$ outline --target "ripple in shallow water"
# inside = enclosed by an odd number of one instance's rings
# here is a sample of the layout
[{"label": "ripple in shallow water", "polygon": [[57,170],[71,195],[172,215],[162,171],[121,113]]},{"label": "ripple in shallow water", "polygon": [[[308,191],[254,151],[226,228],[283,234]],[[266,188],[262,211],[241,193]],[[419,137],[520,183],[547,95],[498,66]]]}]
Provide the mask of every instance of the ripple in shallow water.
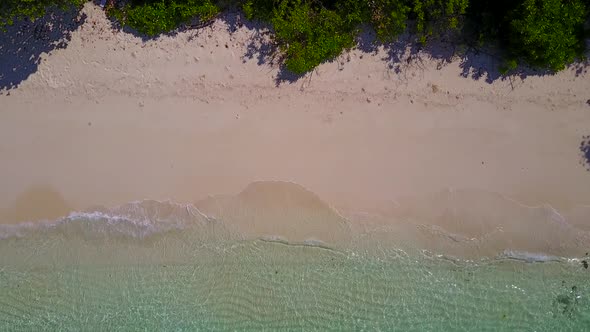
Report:
[{"label": "ripple in shallow water", "polygon": [[[530,264],[507,260],[475,262],[454,261],[393,250],[383,251],[379,254],[259,241],[230,241],[210,246],[199,246],[171,236],[149,245],[133,244],[119,245],[116,250],[105,250],[104,246],[82,242],[27,243],[27,249],[33,244],[48,264],[40,265],[34,260],[25,259],[17,264],[1,263],[0,276],[0,330],[221,330],[327,330],[448,331],[581,330],[590,325],[590,310],[588,274],[576,264],[553,262]],[[135,258],[129,262],[86,259],[104,253]],[[77,252],[80,260],[64,264],[61,256]],[[184,251],[182,255],[157,254],[168,250]]]},{"label": "ripple in shallow water", "polygon": [[[281,330],[494,331],[535,330],[540,331],[581,330],[590,325],[589,275],[581,260],[523,250],[553,240],[573,239],[578,248],[586,243],[583,233],[550,207],[528,207],[497,195],[468,192],[445,193],[408,203],[386,216],[404,223],[377,224],[378,228],[356,226],[312,193],[296,184],[274,183],[256,183],[237,196],[211,198],[193,205],[153,201],[132,202],[115,208],[100,208],[71,214],[54,222],[36,224],[3,226],[0,249],[0,330]],[[496,258],[464,260],[441,254],[441,250],[421,250],[425,248],[464,251],[481,249],[499,243],[505,251]],[[575,216],[583,217],[587,211],[578,209]],[[509,224],[518,215],[519,223]]]}]

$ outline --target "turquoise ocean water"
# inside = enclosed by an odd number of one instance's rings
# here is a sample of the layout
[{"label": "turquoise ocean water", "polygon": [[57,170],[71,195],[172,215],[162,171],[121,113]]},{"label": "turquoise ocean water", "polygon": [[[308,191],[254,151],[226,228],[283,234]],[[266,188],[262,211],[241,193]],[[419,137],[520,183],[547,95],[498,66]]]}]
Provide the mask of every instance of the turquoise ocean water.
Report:
[{"label": "turquoise ocean water", "polygon": [[0,331],[245,331],[590,331],[590,270],[584,269],[579,259],[517,254],[471,260],[453,259],[416,248],[402,250],[393,245],[372,245],[357,237],[337,245],[314,243],[290,243],[280,240],[248,238],[189,207],[147,208],[136,205],[124,213],[120,211],[75,213],[56,222],[39,225],[3,226],[0,242]]}]

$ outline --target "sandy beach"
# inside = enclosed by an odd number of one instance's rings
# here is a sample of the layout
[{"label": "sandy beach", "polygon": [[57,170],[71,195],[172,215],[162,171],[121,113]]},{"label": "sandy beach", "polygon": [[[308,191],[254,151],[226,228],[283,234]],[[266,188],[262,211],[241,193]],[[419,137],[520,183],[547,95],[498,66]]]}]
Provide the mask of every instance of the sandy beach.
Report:
[{"label": "sandy beach", "polygon": [[[386,49],[369,52],[355,49],[298,80],[289,80],[264,54],[256,38],[267,38],[249,24],[232,27],[236,15],[217,20],[212,26],[145,41],[132,34],[114,30],[99,7],[87,3],[85,21],[73,31],[67,47],[41,54],[39,66],[14,88],[0,86],[0,222],[9,224],[55,218],[96,206],[115,206],[143,199],[167,200],[195,204],[203,213],[220,214],[219,206],[237,204],[226,196],[236,196],[256,181],[286,181],[304,187],[271,184],[254,187],[253,194],[268,198],[263,202],[291,208],[331,209],[329,220],[343,218],[354,225],[355,220],[379,226],[409,221],[412,226],[435,225],[464,239],[481,238],[503,229],[508,235],[497,237],[492,248],[511,248],[574,256],[588,250],[590,229],[590,170],[581,147],[590,131],[590,72],[572,67],[554,75],[501,78],[493,77],[499,64],[491,57],[483,54],[446,61],[423,54],[394,62]],[[259,218],[266,227],[247,224],[253,235],[285,235],[271,218]],[[301,232],[301,240],[315,234]],[[11,41],[0,42],[10,49]],[[329,227],[320,234],[331,234]]]}]

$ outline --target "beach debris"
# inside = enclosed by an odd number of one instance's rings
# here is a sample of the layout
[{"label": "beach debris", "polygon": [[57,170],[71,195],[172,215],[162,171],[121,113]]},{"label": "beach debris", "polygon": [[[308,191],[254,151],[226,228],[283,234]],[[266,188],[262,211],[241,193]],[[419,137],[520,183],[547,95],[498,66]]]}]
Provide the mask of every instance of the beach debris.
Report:
[{"label": "beach debris", "polygon": [[586,104],[590,106],[590,100],[589,98],[586,102]]},{"label": "beach debris", "polygon": [[368,96],[366,99],[367,103],[371,103],[371,100]]},{"label": "beach debris", "polygon": [[88,122],[88,126],[91,126],[93,124],[90,122]]},{"label": "beach debris", "polygon": [[581,262],[584,268],[587,269],[588,269],[589,265],[587,260],[582,260]]},{"label": "beach debris", "polygon": [[432,92],[434,93],[438,93],[440,89],[439,89],[438,85],[434,84],[432,84],[431,89],[432,87]]}]

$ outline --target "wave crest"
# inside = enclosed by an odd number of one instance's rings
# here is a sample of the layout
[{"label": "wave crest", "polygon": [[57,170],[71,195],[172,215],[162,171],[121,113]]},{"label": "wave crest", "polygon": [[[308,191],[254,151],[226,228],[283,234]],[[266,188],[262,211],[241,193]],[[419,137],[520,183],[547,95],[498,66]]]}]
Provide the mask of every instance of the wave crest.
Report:
[{"label": "wave crest", "polygon": [[157,234],[178,230],[183,230],[189,227],[212,225],[215,221],[202,213],[194,206],[189,204],[180,204],[168,201],[145,200],[132,202],[113,208],[98,207],[90,210],[72,212],[67,216],[53,221],[37,222],[30,222],[11,225],[0,225],[0,239],[30,236],[37,234],[59,234],[72,236],[76,235],[86,237],[119,236],[137,238],[145,238]]}]

